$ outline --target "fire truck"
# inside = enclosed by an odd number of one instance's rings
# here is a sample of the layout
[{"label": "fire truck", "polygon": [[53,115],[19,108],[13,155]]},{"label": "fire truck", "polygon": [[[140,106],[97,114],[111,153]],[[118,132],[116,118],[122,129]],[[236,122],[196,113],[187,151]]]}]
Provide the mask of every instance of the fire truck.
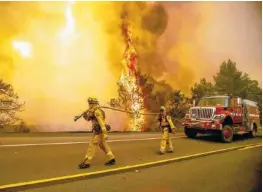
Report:
[{"label": "fire truck", "polygon": [[244,100],[240,97],[226,96],[207,96],[201,98],[196,106],[194,100],[193,105],[194,106],[189,109],[189,113],[186,114],[183,122],[185,135],[189,138],[193,138],[196,137],[198,133],[205,134],[209,133],[211,134],[215,134],[221,137],[221,141],[227,143],[232,142],[234,135],[242,135],[246,134],[252,137],[256,137],[258,126],[260,126],[259,110],[256,102],[248,100]]}]

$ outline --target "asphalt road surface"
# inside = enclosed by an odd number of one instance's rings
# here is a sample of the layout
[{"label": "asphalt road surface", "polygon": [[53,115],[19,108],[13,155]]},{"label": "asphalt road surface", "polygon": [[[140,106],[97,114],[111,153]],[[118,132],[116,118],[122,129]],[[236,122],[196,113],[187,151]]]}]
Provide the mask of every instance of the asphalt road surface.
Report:
[{"label": "asphalt road surface", "polygon": [[[63,176],[109,169],[131,165],[139,164],[189,155],[250,144],[262,143],[261,137],[250,139],[243,137],[237,137],[231,144],[224,144],[219,142],[217,138],[212,136],[206,137],[199,137],[196,139],[187,139],[180,133],[173,138],[173,143],[175,147],[174,153],[160,156],[155,153],[159,150],[160,134],[142,134],[110,134],[110,145],[116,157],[117,163],[114,167],[104,167],[105,155],[98,149],[91,168],[87,170],[78,170],[77,166],[84,156],[88,145],[89,136],[67,137],[5,137],[0,139],[0,186],[10,184]],[[121,173],[97,178],[51,185],[37,188],[28,189],[24,191],[40,192],[49,191],[55,192],[86,191],[109,191],[144,192],[197,191],[224,191],[256,192],[261,191],[261,174],[262,150],[259,146],[258,148],[250,148],[189,160],[143,169],[133,172]]]}]

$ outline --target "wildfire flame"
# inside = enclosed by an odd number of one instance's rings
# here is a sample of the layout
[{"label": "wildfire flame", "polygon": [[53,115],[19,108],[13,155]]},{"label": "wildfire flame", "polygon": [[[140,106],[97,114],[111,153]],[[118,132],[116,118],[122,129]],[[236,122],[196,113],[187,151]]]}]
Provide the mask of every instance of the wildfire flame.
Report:
[{"label": "wildfire flame", "polygon": [[[63,41],[69,37],[69,36],[74,34],[75,30],[75,23],[71,8],[71,5],[74,4],[74,1],[68,1],[66,6],[65,10],[66,26],[65,28],[60,35],[61,40]],[[14,40],[12,43],[13,48],[20,52],[21,56],[25,58],[29,58],[32,57],[32,46],[30,42],[24,41]]]},{"label": "wildfire flame", "polygon": [[66,27],[62,33],[61,38],[63,39],[69,35],[73,33],[74,33],[75,27],[75,23],[71,8],[71,5],[74,4],[74,1],[68,1],[67,5],[65,9],[66,25]]},{"label": "wildfire flame", "polygon": [[140,131],[142,127],[144,122],[144,118],[143,116],[139,114],[143,109],[143,97],[141,89],[139,85],[138,86],[137,65],[137,53],[132,43],[132,31],[131,27],[128,22],[124,20],[124,22],[122,26],[123,34],[125,38],[126,42],[126,49],[124,53],[124,57],[122,62],[123,66],[123,68],[119,83],[124,89],[126,93],[126,98],[128,101],[129,110],[134,111],[136,115],[133,115],[129,124],[129,129],[133,131]]},{"label": "wildfire flame", "polygon": [[[37,94],[31,95],[29,89],[23,88],[21,93],[28,100],[32,99],[39,106],[47,105],[46,110],[45,117],[34,112],[36,104],[27,105],[30,112],[28,112],[23,116],[27,121],[38,124],[47,121],[53,126],[57,125],[57,122],[64,122],[62,114],[59,120],[54,120],[49,118],[54,112],[49,106],[53,105],[52,101],[57,101],[57,97],[63,97],[63,101],[59,101],[57,106],[63,105],[70,100],[74,100],[77,96],[86,94],[82,89],[73,87],[75,86],[68,86],[76,83],[77,87],[78,87],[79,82],[76,81],[85,79],[91,81],[89,77],[76,67],[70,64],[77,58],[81,66],[83,61],[94,61],[98,63],[108,64],[106,57],[98,57],[98,53],[91,54],[90,52],[99,50],[93,40],[97,42],[104,38],[107,34],[103,32],[100,33],[100,29],[104,29],[100,25],[96,25],[91,21],[89,30],[86,30],[86,27],[76,29],[77,15],[74,15],[72,1],[69,1],[63,6],[66,23],[62,30],[55,28],[58,32],[49,36],[47,35],[43,40],[47,40],[43,45],[50,45],[52,49],[44,52],[44,53],[39,52],[42,48],[42,39],[40,42],[38,37],[43,34],[33,31],[39,27],[30,26],[33,30],[27,31],[15,39],[12,43],[13,48],[17,50],[23,58],[32,57],[32,63],[40,63],[39,66],[47,61],[46,67],[43,65],[42,69],[46,71],[53,70],[52,74],[48,74],[48,78],[43,81],[40,77],[35,84],[36,90],[41,90],[40,97],[37,96]],[[125,90],[125,100],[127,100],[128,106],[127,110],[137,112],[132,117],[129,123],[130,130],[136,131],[140,131],[144,122],[144,117],[139,114],[143,109],[143,105],[144,101],[141,89],[138,83],[137,66],[137,53],[132,43],[132,31],[130,25],[124,24],[122,28],[124,33],[126,46],[122,62],[123,68],[119,82]],[[94,65],[83,65],[87,71],[98,71],[111,77],[106,71],[100,69]],[[17,83],[18,87],[26,87],[27,82],[31,82],[31,76],[18,76],[17,79],[24,79],[24,81]],[[70,52],[73,43],[85,48],[83,50]],[[100,81],[91,85],[100,91],[100,85],[104,86],[104,82]],[[83,46],[82,42],[75,41],[77,37],[85,42],[87,38],[89,42],[93,42]],[[81,73],[77,80],[73,79],[71,74],[74,70],[75,73]],[[55,53],[54,56],[50,56],[45,60],[45,55],[52,53],[54,48]],[[34,75],[40,73],[36,66]],[[88,51],[92,58],[86,59]],[[27,40],[31,42],[22,41],[18,41],[18,39]],[[108,93],[112,94],[112,90],[108,89]],[[52,80],[52,85],[46,83]],[[25,65],[21,70],[27,69]],[[56,108],[56,112],[62,109]],[[35,55],[32,54],[32,50],[34,50]],[[106,52],[106,47],[102,52]],[[69,114],[62,112],[66,116]],[[81,58],[76,57],[81,55]],[[86,37],[90,34],[89,38]],[[67,93],[65,97],[65,92]]]},{"label": "wildfire flame", "polygon": [[14,40],[12,43],[12,46],[17,50],[18,50],[23,57],[27,58],[31,57],[32,46],[29,42],[23,41]]}]

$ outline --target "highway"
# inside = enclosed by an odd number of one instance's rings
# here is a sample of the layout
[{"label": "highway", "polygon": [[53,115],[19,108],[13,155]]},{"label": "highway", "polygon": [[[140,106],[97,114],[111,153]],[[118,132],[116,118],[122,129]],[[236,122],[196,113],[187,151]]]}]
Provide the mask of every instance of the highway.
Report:
[{"label": "highway", "polygon": [[[109,144],[115,154],[117,163],[115,166],[107,167],[103,166],[106,159],[104,154],[98,149],[90,169],[80,170],[76,167],[84,157],[88,144],[90,138],[90,134],[83,134],[64,136],[45,136],[1,137],[0,142],[0,191],[5,189],[10,184],[17,186],[10,191],[28,191],[37,192],[50,191],[54,192],[81,191],[115,191],[140,192],[201,191],[235,191],[254,192],[261,191],[261,187],[260,178],[261,174],[262,150],[261,145],[262,141],[261,137],[251,139],[239,136],[231,143],[227,144],[221,143],[215,136],[200,136],[195,139],[189,139],[184,137],[183,133],[174,134],[173,142],[175,149],[174,153],[161,156],[157,154],[161,137],[160,133],[114,134],[109,134]],[[58,182],[49,182],[44,179],[58,178]],[[193,156],[193,158],[187,160],[183,159],[179,161],[179,158]],[[127,172],[125,170],[127,166],[136,166]],[[214,155],[204,156],[199,155],[208,152]],[[88,173],[95,174],[96,176],[83,177]],[[74,177],[76,180],[68,180],[69,177]],[[224,151],[220,154],[216,154],[218,150]],[[99,171],[104,171],[105,175],[101,175]],[[152,165],[145,168],[148,162]],[[115,169],[114,174],[110,173],[112,169]],[[19,188],[24,184],[26,188]],[[42,181],[42,185],[36,185]],[[224,150],[230,148],[231,151]],[[248,146],[252,144],[257,146]],[[33,180],[34,185],[31,185]]]}]

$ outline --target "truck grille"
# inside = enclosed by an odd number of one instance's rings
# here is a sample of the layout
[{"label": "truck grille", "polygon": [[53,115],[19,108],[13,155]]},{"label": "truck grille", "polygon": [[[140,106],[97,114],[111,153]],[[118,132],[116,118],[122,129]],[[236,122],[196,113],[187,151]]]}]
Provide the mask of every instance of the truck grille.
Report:
[{"label": "truck grille", "polygon": [[215,108],[205,108],[201,107],[203,108],[191,108],[190,110],[190,114],[191,118],[200,119],[210,119],[212,118],[214,114]]}]

